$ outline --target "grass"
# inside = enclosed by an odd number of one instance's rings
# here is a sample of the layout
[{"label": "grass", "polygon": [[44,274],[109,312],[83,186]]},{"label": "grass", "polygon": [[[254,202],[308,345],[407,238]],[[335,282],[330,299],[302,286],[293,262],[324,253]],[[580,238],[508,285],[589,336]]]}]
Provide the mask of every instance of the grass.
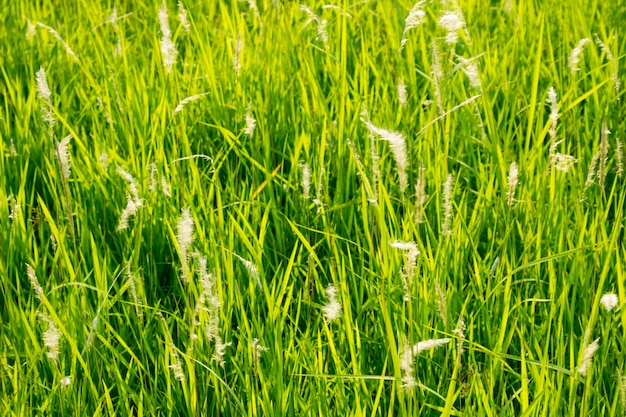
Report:
[{"label": "grass", "polygon": [[[494,1],[424,2],[422,23],[406,32],[407,42],[400,51],[410,0],[343,1],[332,7],[308,1],[309,12],[293,2],[184,2],[190,31],[179,21],[175,2],[165,4],[176,57],[170,72],[164,62],[158,2],[4,2],[0,10],[0,172],[0,416],[61,415],[113,416],[284,415],[418,415],[467,416],[625,415],[626,397],[624,230],[625,186],[618,144],[625,140],[623,71],[625,6],[613,1]],[[446,43],[447,31],[438,22],[447,9],[464,18],[456,43]],[[570,54],[582,38],[588,38],[575,73],[567,66]],[[342,312],[334,321],[325,316],[332,287]],[[443,346],[416,354],[418,341],[447,338]],[[36,74],[42,68],[50,89],[49,102],[38,92]],[[69,136],[70,176],[56,145]],[[600,338],[586,373],[580,372],[587,347]],[[516,162],[520,175],[509,205],[511,162]],[[471,83],[463,58],[477,65],[480,86]],[[547,93],[555,87],[558,122],[554,127]],[[607,312],[602,295],[616,293],[618,306]],[[576,160],[566,173],[556,165],[569,155]],[[443,186],[448,177],[453,181],[447,205]],[[406,104],[399,99],[398,82],[406,85]],[[415,263],[405,264],[413,247],[419,250]],[[310,192],[301,185],[308,169]],[[128,227],[118,227],[126,209]],[[397,170],[405,155],[406,174]],[[420,176],[424,193],[415,191]],[[612,133],[603,136],[603,121]]]}]

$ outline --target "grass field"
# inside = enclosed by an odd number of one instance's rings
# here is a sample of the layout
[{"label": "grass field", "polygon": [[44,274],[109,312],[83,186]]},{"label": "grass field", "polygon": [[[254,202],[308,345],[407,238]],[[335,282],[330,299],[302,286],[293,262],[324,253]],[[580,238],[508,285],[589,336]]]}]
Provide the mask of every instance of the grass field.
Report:
[{"label": "grass field", "polygon": [[624,122],[625,2],[603,0],[432,0],[343,0],[334,5],[273,0],[173,1],[18,1],[0,0],[0,416],[624,416],[626,412],[626,322]]}]

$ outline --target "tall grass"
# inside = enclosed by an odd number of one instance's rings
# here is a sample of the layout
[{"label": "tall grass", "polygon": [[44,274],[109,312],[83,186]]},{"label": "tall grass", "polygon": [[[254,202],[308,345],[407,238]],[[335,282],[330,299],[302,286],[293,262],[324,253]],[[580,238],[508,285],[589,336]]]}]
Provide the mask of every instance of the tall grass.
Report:
[{"label": "tall grass", "polygon": [[[3,2],[0,8],[0,218],[0,416],[57,415],[197,416],[202,415],[417,415],[470,416],[621,415],[626,414],[625,283],[623,142],[625,131],[622,82],[626,9],[620,2],[554,1],[344,1],[331,5],[312,0],[303,4],[270,0],[181,2]],[[42,95],[42,70],[49,90]]]}]

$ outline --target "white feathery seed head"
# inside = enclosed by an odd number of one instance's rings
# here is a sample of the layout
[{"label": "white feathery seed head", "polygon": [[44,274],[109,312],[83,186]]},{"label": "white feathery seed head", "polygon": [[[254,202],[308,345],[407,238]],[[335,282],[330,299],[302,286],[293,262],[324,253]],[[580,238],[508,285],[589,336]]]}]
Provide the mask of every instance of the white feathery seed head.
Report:
[{"label": "white feathery seed head", "polygon": [[259,339],[255,337],[251,343],[251,346],[253,350],[254,355],[258,360],[261,356],[262,352],[267,351],[270,349],[268,348],[263,346],[259,343]]},{"label": "white feathery seed head", "polygon": [[322,309],[325,317],[330,323],[340,317],[342,306],[338,300],[337,293],[337,288],[331,284],[325,291],[328,301],[326,305]]},{"label": "white feathery seed head", "polygon": [[193,242],[194,224],[193,218],[190,213],[190,207],[186,207],[182,212],[178,220],[177,225],[177,239],[182,259],[188,260],[189,256],[189,250]]},{"label": "white feathery seed head", "polygon": [[420,160],[420,166],[418,172],[418,177],[415,188],[416,189],[415,216],[415,221],[418,223],[424,223],[424,208],[426,201],[429,197],[426,193],[425,168]]},{"label": "white feathery seed head", "polygon": [[601,297],[600,302],[605,310],[608,311],[606,312],[611,311],[618,306],[619,302],[618,296],[616,294],[612,293],[606,293]]},{"label": "white feathery seed head", "polygon": [[250,102],[245,116],[246,124],[244,130],[244,134],[250,137],[252,137],[254,133],[254,131],[256,127],[256,120],[252,115],[252,108],[251,110],[252,105]]},{"label": "white feathery seed head", "polygon": [[206,96],[210,93],[206,92],[204,93],[203,93],[184,98],[178,104],[175,109],[173,113],[173,115],[175,115],[180,112],[184,109],[184,106],[193,101],[197,100]]},{"label": "white feathery seed head", "polygon": [[140,282],[136,275],[133,274],[129,262],[125,266],[126,278],[129,285],[130,292],[132,297],[137,317],[142,317],[143,315],[142,311],[139,308],[138,287],[140,284]]},{"label": "white feathery seed head", "polygon": [[149,176],[150,180],[148,188],[150,192],[154,192],[156,190],[157,182],[156,177],[157,179],[157,165],[155,161],[154,161],[150,163],[148,167],[149,171]]},{"label": "white feathery seed head", "polygon": [[31,265],[27,263],[26,266],[27,275],[35,293],[36,298],[40,300],[41,302],[43,294],[43,290],[37,278],[36,273],[34,269]]},{"label": "white feathery seed head", "polygon": [[72,375],[67,375],[69,376],[63,376],[65,377],[61,378],[60,383],[61,387],[64,388],[70,385],[72,381],[71,376]]},{"label": "white feathery seed head", "polygon": [[262,23],[261,19],[260,12],[256,3],[256,0],[248,0],[248,4],[250,8],[254,13],[258,21],[259,25],[259,27],[262,27]]},{"label": "white feathery seed head", "polygon": [[29,20],[27,20],[27,28],[25,36],[27,41],[31,41],[34,37],[36,34],[36,28],[34,24]]},{"label": "white feathery seed head", "polygon": [[396,240],[389,242],[389,245],[394,248],[404,251],[405,260],[402,275],[405,293],[404,300],[410,300],[410,290],[414,277],[417,258],[420,252],[417,246],[414,242],[409,242]]},{"label": "white feathery seed head", "polygon": [[243,40],[241,36],[241,34],[238,34],[235,48],[235,52],[233,56],[233,65],[236,77],[240,76],[241,68],[241,54],[243,50]]},{"label": "white feathery seed head", "polygon": [[556,170],[564,172],[568,172],[571,167],[577,162],[577,159],[570,155],[559,153],[555,153],[550,155],[551,159],[551,164]]},{"label": "white feathery seed head", "polygon": [[398,92],[398,100],[401,106],[406,106],[407,102],[407,91],[406,86],[402,80],[403,79],[399,79],[398,82],[397,88]]},{"label": "white feathery seed head", "polygon": [[452,204],[454,185],[454,178],[452,174],[448,174],[446,181],[443,186],[443,205],[442,203],[443,211],[443,222],[441,234],[445,236],[452,236],[452,229],[453,211]]},{"label": "white feathery seed head", "polygon": [[61,334],[55,322],[49,317],[43,313],[39,313],[39,316],[42,321],[46,322],[47,326],[47,330],[43,333],[42,338],[43,342],[47,349],[46,356],[55,362],[57,360],[59,353],[60,346]]},{"label": "white feathery seed head", "polygon": [[10,212],[8,218],[11,220],[12,224],[19,218],[20,214],[20,206],[17,201],[14,195],[12,194],[11,193],[7,199],[9,206]]},{"label": "white feathery seed head", "polygon": [[52,34],[55,39],[63,46],[66,51],[74,60],[74,61],[78,62],[79,60],[77,56],[56,30],[49,26],[41,22],[37,22],[37,26],[44,28],[51,34]]},{"label": "white feathery seed head", "polygon": [[607,172],[606,166],[607,166],[609,147],[608,136],[611,133],[607,126],[606,120],[603,120],[601,131],[601,143],[599,153],[598,178],[600,187],[604,188],[605,181]]},{"label": "white feathery seed head", "polygon": [[466,326],[463,317],[460,317],[458,323],[457,328],[453,331],[457,336],[457,353],[459,360],[464,351],[464,347],[463,346],[465,338],[465,334]]},{"label": "white feathery seed head", "polygon": [[416,356],[422,352],[436,348],[447,344],[453,339],[449,338],[442,338],[438,339],[432,339],[424,341],[419,342],[413,346],[413,355]]},{"label": "white feathery seed head", "polygon": [[316,191],[316,196],[313,200],[313,202],[317,207],[317,213],[319,214],[321,211],[323,207],[323,179],[325,172],[325,171],[324,167],[321,167],[318,178],[317,186]]},{"label": "white feathery seed head", "polygon": [[166,3],[163,0],[158,14],[162,36],[161,41],[161,49],[163,64],[167,73],[171,73],[173,67],[176,61],[177,51],[176,47],[172,40],[170,27],[168,21],[168,12]]},{"label": "white feathery seed head", "polygon": [[71,175],[71,162],[69,154],[69,150],[68,145],[73,136],[74,135],[70,134],[57,143],[57,156],[63,177],[66,181]]},{"label": "white feathery seed head", "polygon": [[399,132],[393,132],[376,126],[371,122],[364,120],[365,125],[371,133],[379,137],[379,139],[388,142],[392,151],[397,167],[401,190],[404,192],[407,185],[406,169],[408,165],[408,158],[406,146],[406,138]]},{"label": "white feathery seed head", "polygon": [[549,132],[552,139],[556,138],[556,131],[557,121],[559,116],[558,109],[557,95],[556,90],[551,86],[548,92],[548,97],[547,101],[550,105],[551,111],[549,117],[551,122],[551,126]]},{"label": "white feathery seed head", "polygon": [[51,91],[48,84],[47,76],[45,71],[42,66],[36,73],[36,78],[38,95],[44,100],[49,103],[51,102]]},{"label": "white feathery seed head", "polygon": [[510,207],[513,203],[515,194],[515,190],[518,184],[518,168],[516,162],[512,162],[509,169],[508,182],[507,201],[507,205]]},{"label": "white feathery seed head", "polygon": [[52,132],[56,123],[56,120],[52,112],[51,91],[49,87],[46,74],[44,68],[40,67],[36,74],[36,79],[38,96],[43,100],[42,109],[42,118],[44,122],[48,124],[49,130]]},{"label": "white feathery seed head", "polygon": [[301,184],[303,193],[303,197],[306,201],[310,198],[311,178],[311,173],[309,165],[305,161],[301,161],[299,165],[301,169]]},{"label": "white feathery seed head", "polygon": [[616,137],[616,150],[617,168],[616,173],[619,178],[621,178],[623,174],[624,170],[624,157],[623,144],[621,140],[621,139]]},{"label": "white feathery seed head", "polygon": [[227,347],[231,346],[231,342],[224,343],[219,335],[215,337],[215,352],[213,358],[214,361],[218,363],[219,366],[224,367],[225,363],[224,357],[226,352]]},{"label": "white feathery seed head", "polygon": [[437,301],[439,314],[444,324],[447,325],[447,316],[446,297],[444,292],[438,280],[435,281],[435,286],[437,294]]},{"label": "white feathery seed head", "polygon": [[439,20],[439,25],[444,28],[447,32],[446,41],[449,45],[456,44],[458,40],[458,32],[465,27],[465,22],[462,15],[459,13],[451,11],[447,11]]},{"label": "white feathery seed head", "polygon": [[578,367],[576,369],[577,372],[583,376],[585,376],[591,364],[593,356],[599,347],[599,338],[597,338],[585,348],[584,352]]},{"label": "white feathery seed head", "polygon": [[619,93],[621,86],[621,81],[619,78],[619,73],[618,62],[615,58],[609,47],[601,40],[597,34],[595,36],[597,45],[605,52],[608,59],[612,66],[612,79],[616,93]]},{"label": "white feathery seed head", "polygon": [[259,274],[258,270],[255,264],[248,260],[234,253],[232,254],[241,262],[253,281],[257,284],[260,289],[262,289],[262,285]]},{"label": "white feathery seed head", "polygon": [[442,68],[440,54],[436,39],[433,39],[431,45],[431,53],[432,57],[431,72],[433,82],[435,99],[438,108],[440,112],[442,117],[445,115],[445,111],[443,107],[443,100],[441,92],[441,81],[444,75]]},{"label": "white feathery seed head", "polygon": [[313,21],[317,24],[317,39],[321,40],[324,44],[327,49],[328,45],[329,38],[328,33],[326,28],[327,24],[326,20],[322,19],[316,14],[306,5],[300,5],[300,10],[304,12],[309,16],[309,21],[306,23]]},{"label": "white feathery seed head", "polygon": [[143,205],[143,200],[139,196],[139,194],[136,181],[132,174],[131,174],[125,170],[120,166],[118,166],[117,169],[118,174],[124,178],[128,185],[130,189],[130,193],[132,197],[134,205],[138,208]]},{"label": "white feathery seed head", "polygon": [[426,15],[425,11],[423,9],[425,2],[424,0],[420,0],[413,6],[405,20],[405,25],[403,33],[403,37],[401,41],[400,50],[401,53],[405,45],[408,40],[407,33],[411,30],[415,28],[424,23]]},{"label": "white feathery seed head", "polygon": [[178,15],[181,25],[187,34],[191,33],[190,32],[191,27],[188,21],[187,16],[187,11],[184,6],[182,2],[179,0],[178,3],[179,14]]},{"label": "white feathery seed head", "polygon": [[468,59],[459,56],[458,58],[462,65],[461,68],[468,78],[472,87],[478,89],[476,90],[481,90],[482,86],[478,66],[475,59]]},{"label": "white feathery seed head", "polygon": [[108,160],[109,156],[107,152],[106,151],[102,151],[98,159],[101,166],[105,169],[108,167]]},{"label": "white feathery seed head", "polygon": [[573,74],[579,70],[578,66],[580,61],[580,55],[582,54],[584,46],[589,42],[590,42],[590,38],[584,38],[579,41],[577,45],[571,52],[568,61],[568,65],[572,74]]},{"label": "white feathery seed head", "polygon": [[407,392],[411,391],[414,387],[418,386],[414,376],[414,362],[413,347],[409,344],[405,342],[405,345],[400,355],[401,366],[403,387]]},{"label": "white feathery seed head", "polygon": [[161,176],[161,187],[164,195],[169,198],[170,197],[172,196],[171,192],[171,188],[165,176]]},{"label": "white feathery seed head", "polygon": [[135,216],[138,211],[138,206],[136,205],[134,200],[128,192],[127,194],[127,204],[120,216],[120,219],[116,231],[120,232],[128,228],[129,224],[129,219],[134,216]]}]

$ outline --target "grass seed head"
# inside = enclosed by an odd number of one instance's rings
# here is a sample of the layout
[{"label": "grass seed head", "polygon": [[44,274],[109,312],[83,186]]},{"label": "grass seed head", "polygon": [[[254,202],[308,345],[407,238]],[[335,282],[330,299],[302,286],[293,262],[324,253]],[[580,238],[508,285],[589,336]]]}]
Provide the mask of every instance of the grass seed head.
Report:
[{"label": "grass seed head", "polygon": [[547,101],[550,106],[551,111],[549,117],[551,122],[551,126],[549,132],[550,135],[553,140],[556,136],[556,132],[557,122],[559,116],[558,109],[557,95],[556,90],[551,86],[548,92],[548,97]]},{"label": "grass seed head", "polygon": [[408,158],[406,146],[406,138],[399,132],[393,132],[376,126],[372,123],[368,121],[364,121],[365,125],[371,133],[377,136],[382,140],[388,142],[392,151],[396,165],[402,192],[405,191],[407,183],[406,169],[408,165]]},{"label": "grass seed head", "polygon": [[443,205],[442,203],[443,211],[443,216],[442,235],[447,236],[452,236],[452,228],[453,212],[452,203],[454,184],[454,179],[452,174],[448,174],[446,181],[443,186]]},{"label": "grass seed head", "polygon": [[568,61],[568,65],[572,74],[579,71],[579,67],[580,57],[583,51],[584,46],[589,42],[590,42],[590,38],[584,38],[579,41],[577,45],[571,52]]},{"label": "grass seed head", "polygon": [[570,155],[559,153],[555,153],[551,155],[551,164],[556,170],[564,172],[568,172],[571,167],[577,162],[577,159]]},{"label": "grass seed head", "polygon": [[616,294],[612,293],[606,293],[601,297],[600,302],[605,310],[608,312],[613,310],[614,308],[618,306],[619,302],[618,296]]},{"label": "grass seed head", "polygon": [[241,70],[241,56],[243,49],[243,40],[241,36],[241,34],[238,34],[235,48],[235,52],[233,56],[233,65],[236,77],[239,77]]},{"label": "grass seed head", "polygon": [[405,20],[405,26],[403,32],[403,36],[400,47],[400,51],[401,53],[405,45],[408,40],[407,33],[411,30],[415,28],[424,23],[426,16],[426,12],[422,9],[426,1],[420,0],[413,6]]},{"label": "grass seed head", "polygon": [[194,224],[193,218],[190,213],[190,207],[186,207],[182,212],[178,220],[177,227],[177,239],[179,246],[181,254],[181,258],[184,258],[186,261],[189,257],[189,250],[193,242]]},{"label": "grass seed head", "polygon": [[168,21],[168,12],[166,2],[162,1],[158,16],[159,18],[161,32],[162,36],[161,41],[161,49],[163,64],[167,73],[171,73],[173,67],[176,61],[177,51],[176,47],[172,40],[170,27]]},{"label": "grass seed head", "polygon": [[425,169],[422,162],[420,160],[420,166],[418,172],[418,177],[415,188],[416,189],[415,212],[415,221],[418,223],[423,223],[424,221],[425,204],[429,196],[426,194],[426,190]]},{"label": "grass seed head", "polygon": [[442,338],[440,339],[432,339],[424,341],[419,342],[413,346],[413,355],[416,356],[422,352],[434,349],[446,345],[453,339],[449,338]]},{"label": "grass seed head", "polygon": [[397,87],[398,93],[398,100],[401,106],[406,106],[407,102],[407,91],[406,87],[404,83],[400,78],[398,81]]},{"label": "grass seed head", "polygon": [[400,356],[402,376],[402,387],[408,392],[409,392],[418,385],[414,376],[414,362],[413,347],[405,341],[405,345],[401,352]]},{"label": "grass seed head", "polygon": [[178,1],[178,5],[179,13],[178,15],[181,25],[187,34],[191,33],[190,32],[191,27],[188,21],[187,16],[187,11],[181,1]]},{"label": "grass seed head", "polygon": [[326,319],[330,322],[335,320],[340,317],[342,307],[337,297],[337,288],[331,284],[330,286],[326,288],[326,295],[328,300],[327,304],[323,308],[323,312]]},{"label": "grass seed head", "polygon": [[597,338],[585,348],[584,352],[579,365],[576,370],[580,375],[585,376],[591,364],[593,356],[599,347],[599,338]]},{"label": "grass seed head", "polygon": [[263,346],[259,343],[259,339],[255,337],[251,343],[251,345],[255,358],[258,359],[261,357],[262,352],[268,351],[270,349],[268,348]]},{"label": "grass seed head", "polygon": [[301,184],[303,192],[303,197],[306,201],[310,198],[311,178],[311,174],[309,165],[304,161],[300,161],[301,175]]},{"label": "grass seed head", "polygon": [[465,27],[465,22],[462,15],[460,13],[449,11],[444,14],[439,20],[440,26],[444,28],[447,32],[446,38],[446,42],[450,45],[456,44],[458,41],[458,32]]},{"label": "grass seed head", "polygon": [[71,175],[71,163],[68,146],[70,141],[72,138],[72,133],[57,143],[57,156],[61,170],[63,178],[67,180]]},{"label": "grass seed head", "polygon": [[245,117],[246,124],[244,130],[244,134],[250,137],[252,137],[254,133],[254,131],[256,127],[256,119],[252,116],[251,103],[249,103],[247,111]]},{"label": "grass seed head", "polygon": [[616,173],[619,178],[621,178],[623,174],[624,170],[624,157],[623,144],[621,140],[621,139],[616,137],[616,146],[615,150],[617,162],[617,168]]},{"label": "grass seed head", "polygon": [[61,378],[60,383],[61,387],[64,388],[70,385],[72,381],[71,376],[72,375],[67,375],[69,376],[63,376],[65,377]]},{"label": "grass seed head", "polygon": [[47,330],[43,333],[42,338],[43,342],[47,349],[46,356],[55,362],[57,359],[59,354],[60,346],[61,334],[56,324],[50,317],[43,313],[39,313],[39,316],[42,321],[46,322],[47,326]]},{"label": "grass seed head", "polygon": [[507,204],[510,208],[514,200],[515,190],[518,184],[518,168],[516,162],[512,162],[509,169],[508,182],[507,200]]},{"label": "grass seed head", "polygon": [[25,36],[27,41],[29,41],[29,42],[33,39],[36,34],[36,28],[34,24],[29,20],[27,20],[27,28]]},{"label": "grass seed head", "polygon": [[43,294],[43,290],[37,278],[36,273],[34,269],[31,265],[27,263],[26,266],[27,275],[35,293],[36,298],[40,300],[41,302]]}]

